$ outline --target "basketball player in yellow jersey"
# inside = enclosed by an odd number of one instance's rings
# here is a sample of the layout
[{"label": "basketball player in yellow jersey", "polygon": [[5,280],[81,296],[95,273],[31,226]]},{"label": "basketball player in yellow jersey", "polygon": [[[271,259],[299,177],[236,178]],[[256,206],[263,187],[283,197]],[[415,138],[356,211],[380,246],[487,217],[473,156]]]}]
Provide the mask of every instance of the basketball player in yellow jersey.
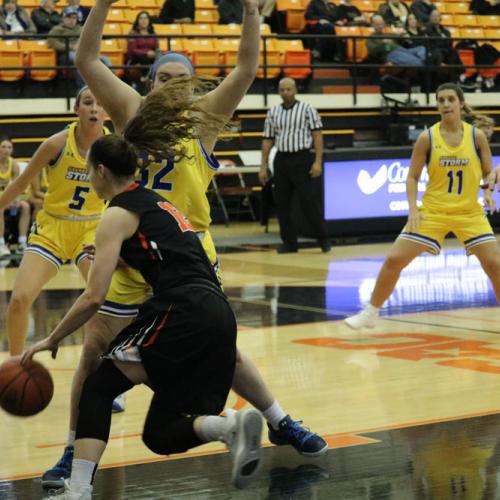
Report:
[{"label": "basketball player in yellow jersey", "polygon": [[[462,242],[468,255],[474,254],[492,282],[496,297],[500,303],[500,251],[491,227],[478,200],[481,178],[491,180],[493,176],[491,151],[485,134],[462,120],[461,116],[463,111],[471,112],[465,102],[462,90],[456,84],[446,83],[437,88],[436,97],[441,120],[429,130],[422,132],[415,145],[406,184],[409,207],[408,222],[391,249],[378,276],[370,302],[360,313],[345,319],[345,324],[354,329],[374,327],[381,307],[393,291],[402,270],[424,251],[439,255],[444,238],[450,231]],[[427,165],[429,180],[420,208],[417,207],[417,191],[418,181],[425,165]],[[494,208],[491,190],[486,190],[485,203],[488,208]]]},{"label": "basketball player in yellow jersey", "polygon": [[[0,193],[4,191],[10,183],[18,177],[20,172],[19,166],[16,161],[12,158],[13,148],[13,142],[7,137],[0,137]],[[19,209],[20,213],[18,224],[18,252],[24,252],[26,245],[27,235],[30,219],[30,206],[25,200],[15,199],[10,205],[4,208],[12,208]],[[4,257],[10,255],[10,251],[5,242],[4,235],[5,229],[4,210],[0,210],[0,257]]]},{"label": "basketball player in yellow jersey", "polygon": [[64,130],[50,137],[41,144],[23,173],[7,187],[0,197],[0,211],[10,205],[33,181],[37,180],[43,168],[47,168],[48,191],[45,196],[42,209],[37,215],[35,227],[31,234],[15,280],[7,312],[7,330],[10,354],[15,356],[23,351],[28,325],[29,309],[44,285],[57,274],[59,267],[67,261],[74,261],[82,275],[86,278],[91,262],[82,247],[94,242],[95,230],[104,209],[104,202],[97,197],[88,180],[85,158],[88,150],[93,142],[105,133],[104,126],[105,112],[87,87],[78,93],[74,110],[80,119]]},{"label": "basketball player in yellow jersey", "polygon": [[[42,476],[42,484],[49,487],[62,486],[62,477],[70,477],[73,446],[81,388],[86,378],[98,365],[100,356],[114,338],[135,316],[139,305],[145,301],[147,289],[136,274],[130,270],[120,270],[114,274],[105,307],[89,322],[79,365],[73,379],[70,420],[70,430],[66,449],[60,461]],[[205,193],[217,164],[211,157],[219,132],[201,127],[197,130],[198,139],[185,145],[193,151],[194,161],[176,164],[165,162],[155,165],[148,165],[144,184],[163,195],[189,219],[198,232],[204,248],[212,264],[216,265],[216,252],[208,230],[210,222],[209,207]],[[82,30],[75,60],[80,73],[112,119],[116,133],[122,133],[128,123],[140,110],[144,100],[136,91],[118,78],[99,59],[100,42],[106,18],[110,7],[115,0],[97,0]],[[261,411],[274,430],[270,440],[280,444],[292,444],[301,453],[314,457],[323,453],[329,448],[324,440],[287,416],[266,386],[256,367],[248,357],[238,352],[233,389]],[[216,88],[199,99],[198,104],[201,110],[230,118],[255,78],[259,63],[260,21],[257,0],[242,0],[244,15],[239,49],[236,67]],[[169,79],[193,75],[193,69],[189,60],[180,54],[169,53],[154,63],[150,76],[152,90],[164,85]]]}]

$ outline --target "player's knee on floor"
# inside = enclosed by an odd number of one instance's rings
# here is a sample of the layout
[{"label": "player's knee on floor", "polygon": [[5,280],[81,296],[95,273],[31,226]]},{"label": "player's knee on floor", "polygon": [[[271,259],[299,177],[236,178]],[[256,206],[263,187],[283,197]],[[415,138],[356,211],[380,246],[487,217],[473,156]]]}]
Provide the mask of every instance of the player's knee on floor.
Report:
[{"label": "player's knee on floor", "polygon": [[159,455],[166,455],[182,453],[203,443],[196,435],[193,427],[194,417],[182,417],[177,420],[166,423],[162,426],[158,425],[152,425],[146,421],[142,438],[145,445],[153,452]]}]

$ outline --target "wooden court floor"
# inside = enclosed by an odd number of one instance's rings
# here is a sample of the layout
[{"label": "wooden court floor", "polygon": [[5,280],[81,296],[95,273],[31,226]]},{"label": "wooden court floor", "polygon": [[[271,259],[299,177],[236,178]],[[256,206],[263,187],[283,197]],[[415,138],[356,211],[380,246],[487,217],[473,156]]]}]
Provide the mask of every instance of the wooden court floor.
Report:
[{"label": "wooden court floor", "polygon": [[[273,447],[263,435],[265,447],[262,471],[251,488],[240,493],[229,486],[230,458],[221,445],[206,445],[182,456],[160,457],[148,451],[139,438],[150,394],[146,388],[135,388],[127,395],[127,411],[113,416],[111,436],[95,485],[95,498],[112,499],[194,498],[199,499],[449,499],[500,499],[500,314],[490,285],[475,258],[467,258],[455,240],[449,240],[441,257],[421,256],[405,271],[376,329],[357,333],[344,326],[341,320],[368,300],[376,276],[389,243],[336,247],[327,255],[312,246],[292,255],[279,255],[270,247],[253,244],[250,230],[248,243],[221,248],[220,256],[226,289],[239,323],[239,347],[252,357],[284,409],[329,441],[330,451],[319,460],[305,459],[288,447]],[[72,375],[80,352],[81,334],[77,334],[63,345],[55,362],[47,354],[38,357],[51,371],[56,386],[52,404],[38,416],[19,420],[0,411],[0,499],[36,499],[44,497],[38,477],[59,458],[67,433],[67,408]],[[41,295],[33,309],[30,325],[30,342],[46,335],[81,291],[82,282],[75,270],[68,265]],[[5,311],[15,267],[0,269],[0,307]],[[227,406],[241,409],[247,403],[231,393]],[[7,358],[5,340],[1,340],[0,360]],[[0,320],[0,338],[4,339],[4,313]]]}]

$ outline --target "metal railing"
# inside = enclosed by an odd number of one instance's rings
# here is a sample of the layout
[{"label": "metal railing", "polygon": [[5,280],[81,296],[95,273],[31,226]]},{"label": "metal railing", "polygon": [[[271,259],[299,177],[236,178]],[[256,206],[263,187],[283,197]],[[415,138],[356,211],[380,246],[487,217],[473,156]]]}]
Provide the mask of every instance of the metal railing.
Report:
[{"label": "metal railing", "polygon": [[[370,38],[383,39],[390,38],[397,42],[399,38],[389,34],[384,34],[379,36],[341,35],[287,34],[262,35],[262,66],[262,92],[264,99],[264,103],[267,107],[271,87],[268,75],[270,70],[283,69],[283,64],[268,64],[269,53],[276,51],[269,47],[270,40],[301,40],[306,44],[313,44],[319,39],[329,39],[338,47],[342,46],[342,41],[346,47],[350,42],[352,49],[352,58],[343,62],[322,62],[314,61],[310,64],[286,65],[287,68],[333,69],[344,69],[349,71],[352,79],[352,89],[353,103],[357,104],[358,90],[360,83],[360,72],[363,68],[378,71],[386,64],[358,62],[358,41],[365,41]],[[65,42],[65,56],[66,63],[53,66],[2,66],[1,71],[15,71],[24,70],[27,76],[31,70],[47,70],[54,69],[63,72],[63,77],[66,81],[65,89],[68,111],[70,107],[70,100],[72,96],[70,81],[70,73],[76,70],[75,66],[69,63],[69,37],[54,37],[50,38],[62,38]],[[104,35],[103,40],[109,39],[158,38],[159,41],[166,40],[168,49],[170,49],[172,40],[179,39],[239,39],[241,35],[197,35],[174,34],[170,35]],[[430,86],[432,73],[443,67],[427,63],[422,66],[392,66],[391,69],[413,69],[422,72],[426,99],[429,104],[431,91]],[[442,37],[413,37],[408,40],[423,40],[428,60],[434,41],[444,42]],[[32,35],[25,37],[17,35],[0,35],[0,40],[25,40],[48,39],[47,35]],[[497,66],[487,65],[469,65],[457,64],[455,65],[445,65],[447,69],[491,69]],[[222,75],[228,67],[233,69],[234,65],[215,64],[195,66],[195,69],[219,69]],[[124,64],[109,66],[113,70],[148,69],[148,65],[136,65]],[[498,37],[485,37],[478,39],[474,39],[477,43],[496,42],[500,41]],[[472,39],[468,37],[455,37],[449,39],[451,43],[455,43]]]}]

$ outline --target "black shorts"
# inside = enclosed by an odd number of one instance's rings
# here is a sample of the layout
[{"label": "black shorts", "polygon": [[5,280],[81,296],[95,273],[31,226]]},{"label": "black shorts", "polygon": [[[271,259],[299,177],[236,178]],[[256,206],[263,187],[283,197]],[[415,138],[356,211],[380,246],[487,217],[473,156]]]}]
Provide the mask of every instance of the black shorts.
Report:
[{"label": "black shorts", "polygon": [[155,401],[168,405],[171,412],[193,415],[218,414],[223,410],[233,380],[236,358],[236,343],[237,329],[235,317],[227,301],[217,294],[207,289],[192,287],[189,294],[167,301],[158,308],[158,298],[150,300],[143,305],[136,320],[118,334],[115,340],[110,344],[106,358],[128,361],[142,362],[149,379],[151,387],[155,392]]}]

